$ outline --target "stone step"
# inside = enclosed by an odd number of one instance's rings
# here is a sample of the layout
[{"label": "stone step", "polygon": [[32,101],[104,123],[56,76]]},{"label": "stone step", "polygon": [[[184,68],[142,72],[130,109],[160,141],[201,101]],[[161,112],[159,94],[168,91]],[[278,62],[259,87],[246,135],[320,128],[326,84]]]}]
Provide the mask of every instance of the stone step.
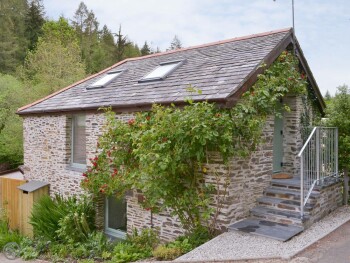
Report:
[{"label": "stone step", "polygon": [[271,186],[276,188],[280,188],[294,190],[300,190],[300,180],[290,179],[272,179],[271,182]]},{"label": "stone step", "polygon": [[[269,187],[264,190],[264,196],[266,197],[277,198],[285,200],[291,200],[300,201],[300,191],[298,190],[284,189],[282,189],[278,187]],[[307,202],[307,203],[312,204],[316,203],[316,200],[320,194],[317,192],[312,192]]]},{"label": "stone step", "polygon": [[268,221],[285,224],[291,225],[302,226],[304,221],[308,220],[309,216],[304,214],[304,218],[305,219],[301,220],[300,212],[292,211],[284,211],[276,209],[273,209],[261,206],[255,206],[251,211],[251,213],[254,217]]},{"label": "stone step", "polygon": [[[300,212],[300,200],[287,200],[278,198],[268,197],[265,196],[257,199],[259,206],[263,206],[268,208],[272,208],[280,210]],[[309,213],[314,206],[314,205],[307,203],[305,207],[304,208],[304,212],[305,214],[309,214]]]},{"label": "stone step", "polygon": [[279,240],[284,242],[303,231],[305,229],[302,227],[278,223],[264,220],[255,218],[248,218],[235,223],[228,226],[228,230],[231,231],[235,230],[256,235],[262,236]]},{"label": "stone step", "polygon": [[[287,189],[294,190],[300,190],[300,179],[298,178],[295,178],[291,179],[272,179],[271,182],[271,186],[277,188]],[[316,184],[314,187],[313,192],[318,192],[324,188],[332,184],[336,183],[339,179],[339,178],[338,178],[331,177],[327,178],[319,185]]]}]

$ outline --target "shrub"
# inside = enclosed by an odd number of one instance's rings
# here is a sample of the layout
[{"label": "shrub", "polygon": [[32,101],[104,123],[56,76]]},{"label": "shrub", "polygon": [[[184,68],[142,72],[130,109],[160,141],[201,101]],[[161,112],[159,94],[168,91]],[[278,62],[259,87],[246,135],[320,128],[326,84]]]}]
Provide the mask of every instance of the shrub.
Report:
[{"label": "shrub", "polygon": [[160,245],[162,246],[158,246],[153,252],[153,256],[157,258],[159,260],[172,260],[178,257],[183,254],[182,250],[178,247],[169,247],[165,245]]},{"label": "shrub", "polygon": [[126,242],[121,242],[116,245],[113,251],[113,255],[111,261],[114,263],[118,263],[134,261],[146,258],[151,257],[153,249],[160,243],[158,235],[156,231],[152,229],[142,229],[140,233],[134,228],[133,234],[127,236]]},{"label": "shrub", "polygon": [[17,232],[19,231],[13,231],[9,229],[9,227],[7,215],[6,211],[4,209],[0,209],[0,252],[6,244],[10,242],[15,242],[19,244],[21,241],[23,237]]},{"label": "shrub", "polygon": [[94,230],[94,221],[95,211],[92,202],[87,198],[83,198],[79,200],[75,197],[70,197],[65,199],[57,194],[52,200],[49,196],[44,196],[34,205],[30,221],[33,226],[35,236],[43,238],[52,241],[56,241],[60,240],[64,243],[70,243],[79,242],[87,239],[88,235]]}]

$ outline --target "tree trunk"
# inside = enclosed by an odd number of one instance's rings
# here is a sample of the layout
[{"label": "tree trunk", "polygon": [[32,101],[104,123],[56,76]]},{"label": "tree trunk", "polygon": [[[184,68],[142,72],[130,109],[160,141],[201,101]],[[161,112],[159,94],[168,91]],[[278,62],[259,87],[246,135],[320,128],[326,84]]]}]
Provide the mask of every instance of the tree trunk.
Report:
[{"label": "tree trunk", "polygon": [[349,200],[349,172],[348,168],[345,168],[344,171],[344,189],[343,196],[344,194],[344,199],[343,201],[345,205],[347,205]]}]

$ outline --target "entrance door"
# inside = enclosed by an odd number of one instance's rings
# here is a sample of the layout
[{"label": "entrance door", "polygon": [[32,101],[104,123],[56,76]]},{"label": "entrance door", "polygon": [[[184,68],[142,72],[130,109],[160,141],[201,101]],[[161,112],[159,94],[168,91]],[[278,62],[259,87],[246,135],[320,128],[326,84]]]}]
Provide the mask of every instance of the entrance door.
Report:
[{"label": "entrance door", "polygon": [[118,199],[114,196],[111,196],[106,198],[105,205],[105,230],[106,234],[119,238],[125,238],[126,236],[126,202],[125,198]]},{"label": "entrance door", "polygon": [[283,117],[277,117],[276,115],[275,119],[274,126],[273,149],[273,173],[277,173],[282,171],[283,161]]}]

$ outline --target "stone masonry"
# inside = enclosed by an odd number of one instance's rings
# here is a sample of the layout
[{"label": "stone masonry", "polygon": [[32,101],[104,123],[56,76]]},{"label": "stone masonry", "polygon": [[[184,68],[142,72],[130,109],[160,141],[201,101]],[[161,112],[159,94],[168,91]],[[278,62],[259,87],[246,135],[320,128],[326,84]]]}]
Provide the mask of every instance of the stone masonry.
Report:
[{"label": "stone masonry", "polygon": [[[84,190],[80,188],[83,170],[70,167],[71,157],[71,114],[54,114],[50,115],[36,115],[24,117],[24,148],[25,178],[29,180],[38,180],[50,182],[51,194],[59,193],[65,196],[82,194]],[[225,176],[229,176],[227,194],[218,217],[217,227],[222,231],[226,231],[228,225],[238,220],[249,216],[250,209],[256,205],[256,199],[261,196],[264,189],[270,184],[272,172],[274,119],[270,117],[267,121],[263,133],[263,142],[253,154],[248,159],[236,158],[231,160],[228,167],[224,166],[216,154],[212,154],[210,162],[207,166],[206,183],[219,183],[221,199],[224,192]],[[158,215],[142,209],[139,203],[139,193],[135,190],[127,194],[127,223],[128,233],[134,228],[153,227],[159,227],[162,239],[170,240],[184,232],[178,220],[172,217],[166,212]],[[292,110],[284,114],[284,161],[287,165],[283,168],[289,173],[297,174],[298,168],[298,162],[295,157],[301,146],[301,142],[299,122],[300,116],[300,99],[289,95],[284,101]],[[105,119],[103,113],[86,112],[86,144],[87,158],[93,158],[97,152],[97,139],[101,135]],[[117,113],[117,118],[127,121],[134,116],[133,113]],[[216,172],[219,176],[219,182],[214,175]],[[218,197],[213,196],[213,205]],[[103,212],[98,213],[101,217]]]}]

